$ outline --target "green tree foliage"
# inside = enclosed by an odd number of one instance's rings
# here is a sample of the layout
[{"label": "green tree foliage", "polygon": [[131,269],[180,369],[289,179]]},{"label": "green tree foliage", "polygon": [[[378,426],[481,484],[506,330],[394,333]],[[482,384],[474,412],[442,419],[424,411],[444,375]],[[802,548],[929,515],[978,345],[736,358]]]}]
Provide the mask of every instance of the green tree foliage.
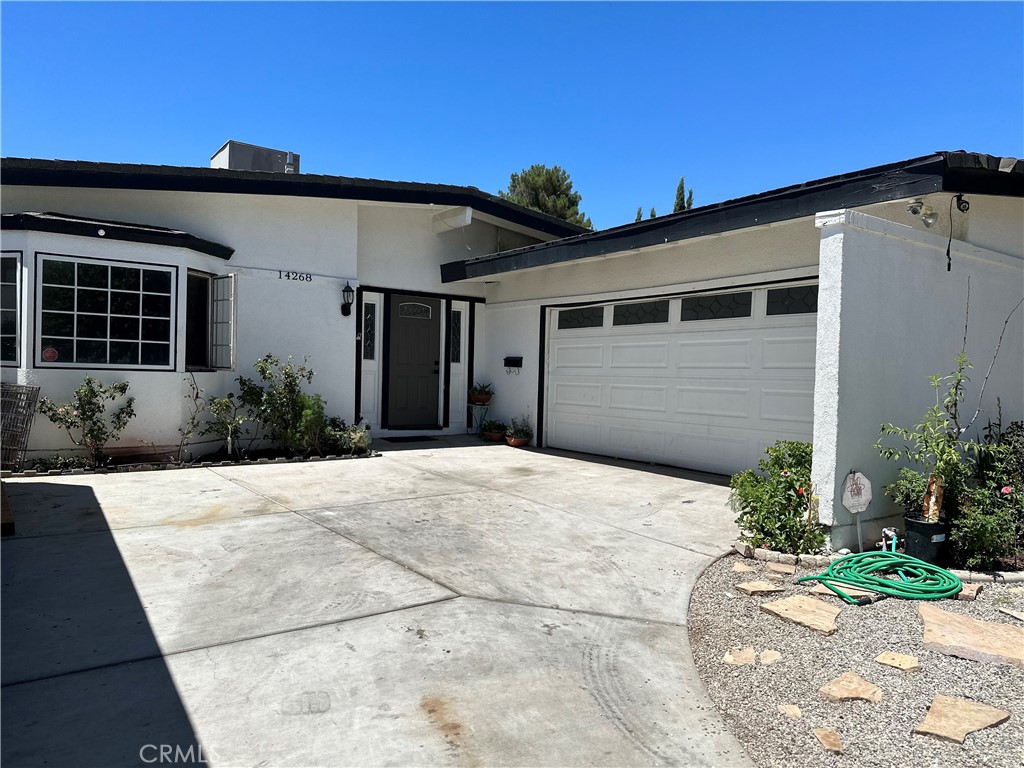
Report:
[{"label": "green tree foliage", "polygon": [[[89,459],[94,467],[103,466],[106,462],[104,447],[109,441],[117,441],[131,418],[135,416],[134,397],[126,397],[130,382],[124,381],[115,383],[108,386],[86,374],[82,383],[75,390],[71,401],[64,403],[55,403],[45,396],[38,404],[38,411],[56,425],[64,429],[74,444],[88,451]],[[127,398],[108,416],[105,403],[116,401],[121,398]]]},{"label": "green tree foliage", "polygon": [[657,216],[656,208],[653,206],[650,210],[649,218],[652,219],[656,218]]},{"label": "green tree foliage", "polygon": [[673,209],[673,213],[690,210],[693,206],[693,192],[692,188],[687,190],[685,183],[685,177],[681,176],[677,187],[675,201]]},{"label": "green tree foliage", "polygon": [[634,222],[638,222],[642,221],[643,215],[642,211],[642,207],[638,207],[637,209],[636,216]]},{"label": "green tree foliage", "polygon": [[581,195],[573,190],[573,184],[567,171],[558,166],[548,167],[542,164],[535,164],[519,173],[511,173],[508,191],[499,191],[499,197],[587,228],[593,228],[590,218],[579,210]]}]

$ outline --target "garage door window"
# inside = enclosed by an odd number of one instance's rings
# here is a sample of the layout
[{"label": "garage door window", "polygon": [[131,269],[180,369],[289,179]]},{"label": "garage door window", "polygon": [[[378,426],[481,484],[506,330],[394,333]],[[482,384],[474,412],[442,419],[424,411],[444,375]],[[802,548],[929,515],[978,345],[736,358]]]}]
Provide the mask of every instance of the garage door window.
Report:
[{"label": "garage door window", "polygon": [[657,301],[618,305],[614,306],[613,322],[615,326],[664,323],[668,323],[669,305],[669,300],[659,300]]},{"label": "garage door window", "polygon": [[584,307],[580,308],[562,310],[558,311],[558,329],[563,330],[602,327],[604,320],[604,307]]},{"label": "garage door window", "polygon": [[734,293],[682,298],[681,321],[692,321],[751,317],[752,297],[751,291]]},{"label": "garage door window", "polygon": [[767,303],[767,316],[814,313],[817,311],[818,285],[809,285],[768,290]]}]

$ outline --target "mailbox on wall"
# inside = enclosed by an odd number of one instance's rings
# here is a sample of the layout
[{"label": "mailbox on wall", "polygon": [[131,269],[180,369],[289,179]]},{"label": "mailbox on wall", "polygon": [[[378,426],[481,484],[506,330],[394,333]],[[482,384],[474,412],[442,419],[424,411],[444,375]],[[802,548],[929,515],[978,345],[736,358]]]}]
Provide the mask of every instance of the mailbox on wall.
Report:
[{"label": "mailbox on wall", "polygon": [[518,375],[522,366],[523,360],[522,356],[516,356],[514,357],[510,356],[504,358],[504,366],[508,375],[514,372]]}]

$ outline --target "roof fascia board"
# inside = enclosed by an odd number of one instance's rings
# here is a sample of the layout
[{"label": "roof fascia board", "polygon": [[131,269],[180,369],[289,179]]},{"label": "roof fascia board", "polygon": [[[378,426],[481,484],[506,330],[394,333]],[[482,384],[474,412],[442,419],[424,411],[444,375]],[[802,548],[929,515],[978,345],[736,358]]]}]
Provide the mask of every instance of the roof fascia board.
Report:
[{"label": "roof fascia board", "polygon": [[887,166],[872,173],[848,176],[815,186],[804,185],[692,211],[681,216],[670,216],[601,232],[464,261],[441,265],[441,282],[452,282],[632,251],[668,243],[813,216],[821,211],[858,206],[929,194],[943,190],[943,158],[937,155],[897,167]]}]

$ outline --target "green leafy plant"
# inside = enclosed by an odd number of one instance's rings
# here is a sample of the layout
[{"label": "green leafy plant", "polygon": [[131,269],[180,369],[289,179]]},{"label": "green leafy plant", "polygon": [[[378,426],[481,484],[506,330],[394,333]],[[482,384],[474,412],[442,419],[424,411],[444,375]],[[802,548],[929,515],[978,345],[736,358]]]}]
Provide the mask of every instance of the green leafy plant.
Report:
[{"label": "green leafy plant", "polygon": [[482,396],[491,396],[495,393],[491,384],[484,384],[476,383],[468,389],[471,395]]},{"label": "green leafy plant", "polygon": [[234,393],[229,393],[225,396],[211,399],[206,406],[210,415],[210,419],[200,434],[204,436],[213,435],[224,441],[228,455],[237,458],[240,451],[239,438],[242,433],[242,428],[246,420],[240,412],[243,406],[240,401],[236,399]]},{"label": "green leafy plant", "polygon": [[501,434],[504,435],[508,427],[502,420],[486,420],[481,423],[480,428],[481,433]]},{"label": "green leafy plant", "polygon": [[183,379],[190,392],[184,398],[187,404],[188,414],[183,424],[179,427],[178,431],[180,438],[175,460],[179,464],[183,463],[187,458],[191,458],[191,452],[187,450],[188,446],[196,432],[207,408],[207,404],[203,396],[204,390],[198,386],[194,374],[190,374]]},{"label": "green leafy plant", "polygon": [[33,461],[32,468],[36,471],[50,471],[57,470],[62,471],[74,469],[89,469],[93,467],[91,459],[81,456],[65,456],[58,454],[52,454],[52,455],[35,459]]},{"label": "green leafy plant", "polygon": [[308,357],[297,365],[290,356],[283,365],[279,358],[270,353],[253,364],[260,381],[240,376],[237,380],[240,388],[239,400],[246,411],[246,419],[254,424],[249,443],[250,450],[255,440],[265,435],[297,455],[309,449],[311,436],[309,431],[315,418],[312,413],[319,405],[322,420],[322,399],[318,404],[302,391],[302,383],[310,384],[316,372],[307,366]]},{"label": "green leafy plant", "polygon": [[922,504],[928,483],[928,478],[920,472],[905,467],[900,469],[898,479],[884,488],[885,492],[892,501],[902,508],[907,515],[913,517],[920,513]]},{"label": "green leafy plant", "polygon": [[512,418],[505,431],[506,437],[522,439],[531,439],[535,436],[527,415],[520,418]]},{"label": "green leafy plant", "polygon": [[817,518],[817,499],[810,480],[812,449],[810,442],[778,441],[764,451],[768,457],[759,461],[757,470],[749,469],[732,476],[730,483],[731,490],[730,505],[738,515],[736,521],[741,530],[741,539],[756,547],[796,554],[813,553],[822,549],[825,543],[824,531]]},{"label": "green leafy plant", "polygon": [[321,452],[325,454],[342,455],[361,455],[368,452],[371,442],[371,438],[369,426],[347,425],[345,421],[337,417],[330,417],[324,421]]},{"label": "green leafy plant", "polygon": [[[108,442],[117,441],[130,420],[135,416],[134,397],[127,396],[130,382],[124,381],[107,386],[87,374],[81,383],[75,390],[71,401],[64,403],[56,403],[45,397],[38,403],[38,412],[46,416],[51,422],[64,429],[74,445],[87,449],[92,466],[97,467],[106,464],[104,449]],[[107,404],[126,397],[125,401],[108,416],[106,410]]]},{"label": "green leafy plant", "polygon": [[1006,485],[1005,490],[985,487],[966,490],[962,494],[960,511],[951,527],[950,537],[956,562],[974,570],[984,570],[998,567],[1000,560],[1014,553],[1017,540],[1015,530],[1013,489]]}]

